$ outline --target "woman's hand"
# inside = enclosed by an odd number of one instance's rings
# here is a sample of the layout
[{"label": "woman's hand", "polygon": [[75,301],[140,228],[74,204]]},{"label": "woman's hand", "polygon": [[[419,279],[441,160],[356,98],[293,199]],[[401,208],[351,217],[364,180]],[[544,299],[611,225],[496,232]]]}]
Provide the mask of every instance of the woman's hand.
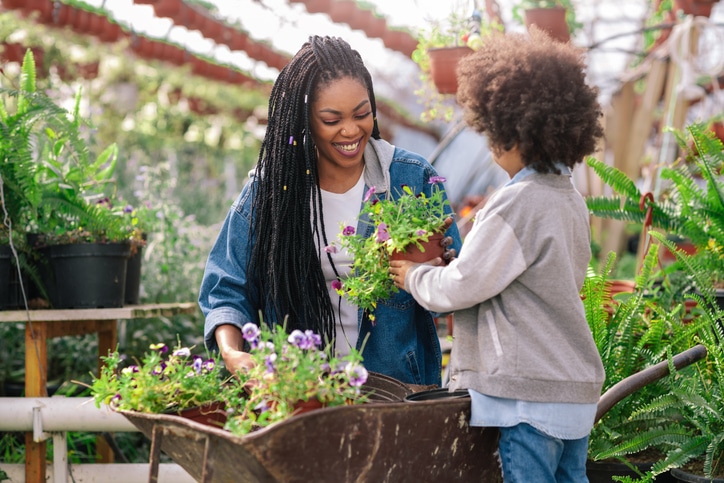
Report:
[{"label": "woman's hand", "polygon": [[230,325],[221,325],[217,327],[214,334],[218,345],[220,354],[224,362],[227,369],[234,375],[238,377],[239,373],[244,374],[255,365],[254,361],[249,353],[243,351],[243,340],[241,332],[237,326]]}]

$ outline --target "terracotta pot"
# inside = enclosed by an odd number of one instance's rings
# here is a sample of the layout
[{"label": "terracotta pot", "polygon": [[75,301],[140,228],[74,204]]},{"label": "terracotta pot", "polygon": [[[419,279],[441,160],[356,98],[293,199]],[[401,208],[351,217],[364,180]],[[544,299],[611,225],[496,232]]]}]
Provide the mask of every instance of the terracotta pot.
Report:
[{"label": "terracotta pot", "polygon": [[25,0],[2,0],[1,2],[2,6],[6,8],[7,9],[19,9],[25,7]]},{"label": "terracotta pot", "polygon": [[374,13],[370,10],[362,9],[357,8],[355,4],[356,14],[351,17],[347,22],[349,26],[353,29],[365,31],[372,22],[374,21],[375,17]]},{"label": "terracotta pot", "polygon": [[326,406],[316,398],[313,398],[307,401],[297,401],[294,405],[294,415],[298,415],[320,409]]},{"label": "terracotta pot", "polygon": [[3,48],[2,57],[6,62],[13,62],[22,63],[25,53],[26,49],[22,45],[18,43],[2,43]]},{"label": "terracotta pot", "polygon": [[26,14],[31,15],[35,15],[35,19],[40,23],[45,24],[51,24],[53,20],[54,2],[50,0],[28,0],[25,7],[23,9]]},{"label": "terracotta pot", "polygon": [[472,53],[474,51],[466,46],[460,46],[458,47],[448,47],[429,49],[428,53],[430,60],[430,69],[433,82],[441,94],[456,94],[458,85],[456,71],[459,60]]},{"label": "terracotta pot", "polygon": [[385,46],[390,49],[400,52],[408,56],[410,56],[417,46],[417,40],[412,35],[405,31],[399,30],[387,30],[382,39]]},{"label": "terracotta pot", "polygon": [[563,7],[553,7],[551,8],[543,8],[529,9],[525,10],[525,23],[528,30],[533,25],[546,32],[553,39],[564,43],[570,41],[570,32],[566,20],[566,9]]},{"label": "terracotta pot", "polygon": [[390,260],[408,260],[417,263],[422,263],[433,259],[437,257],[443,257],[444,249],[440,244],[444,234],[437,234],[430,237],[428,241],[423,243],[424,252],[419,249],[416,245],[408,245],[403,252],[395,252],[390,255]]},{"label": "terracotta pot", "polygon": [[98,36],[101,41],[106,42],[116,42],[121,36],[122,32],[119,24],[110,21],[106,18],[105,26],[102,31]]},{"label": "terracotta pot", "polygon": [[387,29],[386,21],[384,17],[380,17],[373,15],[371,20],[368,23],[364,30],[367,36],[367,37],[378,38],[382,38]]},{"label": "terracotta pot", "polygon": [[226,423],[227,417],[224,404],[220,402],[214,402],[198,407],[188,408],[174,414],[206,425],[217,427],[222,427]]},{"label": "terracotta pot", "polygon": [[336,0],[331,3],[327,13],[334,22],[351,24],[349,23],[354,21],[354,20],[357,15],[357,7],[355,1],[351,0]]},{"label": "terracotta pot", "polygon": [[157,17],[170,17],[178,13],[181,8],[182,4],[181,0],[157,0],[153,5],[154,10]]},{"label": "terracotta pot", "polygon": [[238,30],[234,30],[231,35],[231,37],[228,43],[230,50],[235,51],[241,50],[245,50],[247,43],[248,38],[246,34]]},{"label": "terracotta pot", "polygon": [[81,77],[88,80],[97,78],[99,73],[99,62],[95,61],[97,62],[92,62],[78,65],[78,70]]},{"label": "terracotta pot", "polygon": [[331,6],[333,0],[304,0],[303,3],[305,4],[306,10],[310,13],[324,13],[328,12]]},{"label": "terracotta pot", "polygon": [[686,15],[710,17],[713,6],[719,0],[674,0],[673,11],[681,10]]}]

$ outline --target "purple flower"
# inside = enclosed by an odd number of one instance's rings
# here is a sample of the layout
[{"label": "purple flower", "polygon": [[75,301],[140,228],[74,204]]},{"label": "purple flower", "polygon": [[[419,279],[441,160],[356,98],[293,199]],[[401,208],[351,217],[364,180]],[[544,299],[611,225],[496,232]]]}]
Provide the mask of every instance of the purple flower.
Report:
[{"label": "purple flower", "polygon": [[335,245],[331,245],[324,247],[324,251],[329,254],[333,254],[337,253],[337,249]]},{"label": "purple flower", "polygon": [[165,362],[161,362],[161,363],[153,368],[152,373],[154,375],[161,375],[164,371],[166,367],[167,367]]},{"label": "purple flower", "polygon": [[419,236],[424,236],[427,232],[427,231],[423,229],[419,229],[416,231],[416,235]]},{"label": "purple flower", "polygon": [[149,349],[155,350],[162,354],[167,352],[168,351],[168,347],[163,343],[159,343],[155,344],[151,344]]},{"label": "purple flower", "polygon": [[266,369],[268,373],[272,373],[275,371],[275,367],[274,362],[276,361],[277,355],[276,353],[270,353],[265,359],[265,363]]},{"label": "purple flower", "polygon": [[201,374],[203,361],[201,357],[195,357],[192,365],[194,370],[196,374]]},{"label": "purple flower", "polygon": [[331,284],[331,287],[339,294],[342,290],[343,285],[341,281],[337,279],[338,280],[334,280]]},{"label": "purple flower", "polygon": [[215,367],[216,363],[215,363],[214,359],[209,359],[203,362],[203,369],[209,372],[213,371]]},{"label": "purple flower", "polygon": [[294,346],[301,348],[305,345],[305,340],[306,338],[304,334],[301,330],[295,329],[288,337],[288,342]]},{"label": "purple flower", "polygon": [[364,198],[364,202],[368,202],[371,196],[376,192],[376,188],[373,186],[371,187],[370,187],[366,193]]},{"label": "purple flower", "polygon": [[310,330],[306,330],[305,335],[310,344],[310,349],[312,348],[321,346],[322,342],[320,335],[317,334]]},{"label": "purple flower", "polygon": [[355,234],[355,228],[352,226],[347,225],[343,230],[342,233],[343,236],[350,236]]},{"label": "purple flower", "polygon": [[126,213],[132,213],[134,209],[133,208],[131,205],[126,205],[124,208],[123,212]]},{"label": "purple flower", "polygon": [[368,375],[368,371],[361,365],[354,364],[352,363],[348,363],[345,368],[345,372],[348,376],[350,385],[354,387],[358,387],[362,385],[366,382]]},{"label": "purple flower", "polygon": [[389,232],[388,232],[386,223],[382,222],[378,225],[376,232],[376,239],[375,237],[376,242],[381,243],[382,243],[390,239],[390,237]]},{"label": "purple flower", "polygon": [[190,356],[190,349],[185,347],[178,349],[173,352],[173,356],[180,357],[186,357]]},{"label": "purple flower", "polygon": [[251,343],[253,347],[255,346],[261,333],[258,326],[251,322],[247,322],[242,328],[242,336],[246,341]]},{"label": "purple flower", "polygon": [[433,176],[429,178],[428,183],[431,184],[444,183],[446,180],[447,179],[441,176]]}]

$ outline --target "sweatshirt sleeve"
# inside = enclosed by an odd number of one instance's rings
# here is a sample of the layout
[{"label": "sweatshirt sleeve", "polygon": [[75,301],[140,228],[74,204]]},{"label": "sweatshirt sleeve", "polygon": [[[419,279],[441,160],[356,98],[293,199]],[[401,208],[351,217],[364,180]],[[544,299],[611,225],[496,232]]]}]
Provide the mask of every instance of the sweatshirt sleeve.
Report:
[{"label": "sweatshirt sleeve", "polygon": [[460,256],[446,266],[417,265],[406,274],[405,285],[414,298],[426,309],[437,312],[449,312],[474,306],[497,295],[518,277],[527,267],[520,242],[511,226],[498,214],[490,214],[478,219],[464,241]]}]

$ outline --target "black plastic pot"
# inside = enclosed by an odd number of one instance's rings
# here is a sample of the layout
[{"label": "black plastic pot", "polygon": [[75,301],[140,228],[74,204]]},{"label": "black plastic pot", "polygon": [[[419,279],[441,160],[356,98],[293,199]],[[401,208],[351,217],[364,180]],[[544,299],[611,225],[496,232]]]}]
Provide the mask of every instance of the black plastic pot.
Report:
[{"label": "black plastic pot", "polygon": [[[590,483],[612,483],[614,476],[629,476],[635,479],[639,478],[639,475],[625,464],[619,462],[597,461],[588,460],[586,464],[586,473]],[[656,483],[672,483],[676,481],[670,475],[668,471],[656,477]],[[634,463],[634,466],[643,474],[651,469],[653,463]]]},{"label": "black plastic pot", "polygon": [[670,472],[675,482],[693,483],[724,483],[724,478],[716,478],[710,479],[702,475],[698,475],[690,473],[684,470],[677,468],[673,468]]},{"label": "black plastic pot", "polygon": [[438,389],[427,390],[407,395],[404,400],[407,402],[420,402],[444,399],[449,399],[470,398],[468,390],[458,390],[451,392],[446,388],[440,388]]},{"label": "black plastic pot", "polygon": [[106,244],[80,243],[78,244],[57,245],[40,248],[38,252],[42,258],[39,268],[43,282],[53,307],[57,309],[78,308],[117,308],[123,306],[125,293],[127,261],[130,254],[130,245],[126,243],[112,243]]},{"label": "black plastic pot", "polygon": [[0,246],[0,310],[10,310],[22,308],[24,304],[22,294],[21,281],[27,289],[28,285],[27,277],[23,274],[22,280],[19,276],[18,272],[10,246]]},{"label": "black plastic pot", "polygon": [[139,304],[139,297],[141,278],[142,256],[143,248],[142,246],[138,246],[133,254],[129,258],[127,264],[125,291],[124,304],[129,305],[135,305]]}]

